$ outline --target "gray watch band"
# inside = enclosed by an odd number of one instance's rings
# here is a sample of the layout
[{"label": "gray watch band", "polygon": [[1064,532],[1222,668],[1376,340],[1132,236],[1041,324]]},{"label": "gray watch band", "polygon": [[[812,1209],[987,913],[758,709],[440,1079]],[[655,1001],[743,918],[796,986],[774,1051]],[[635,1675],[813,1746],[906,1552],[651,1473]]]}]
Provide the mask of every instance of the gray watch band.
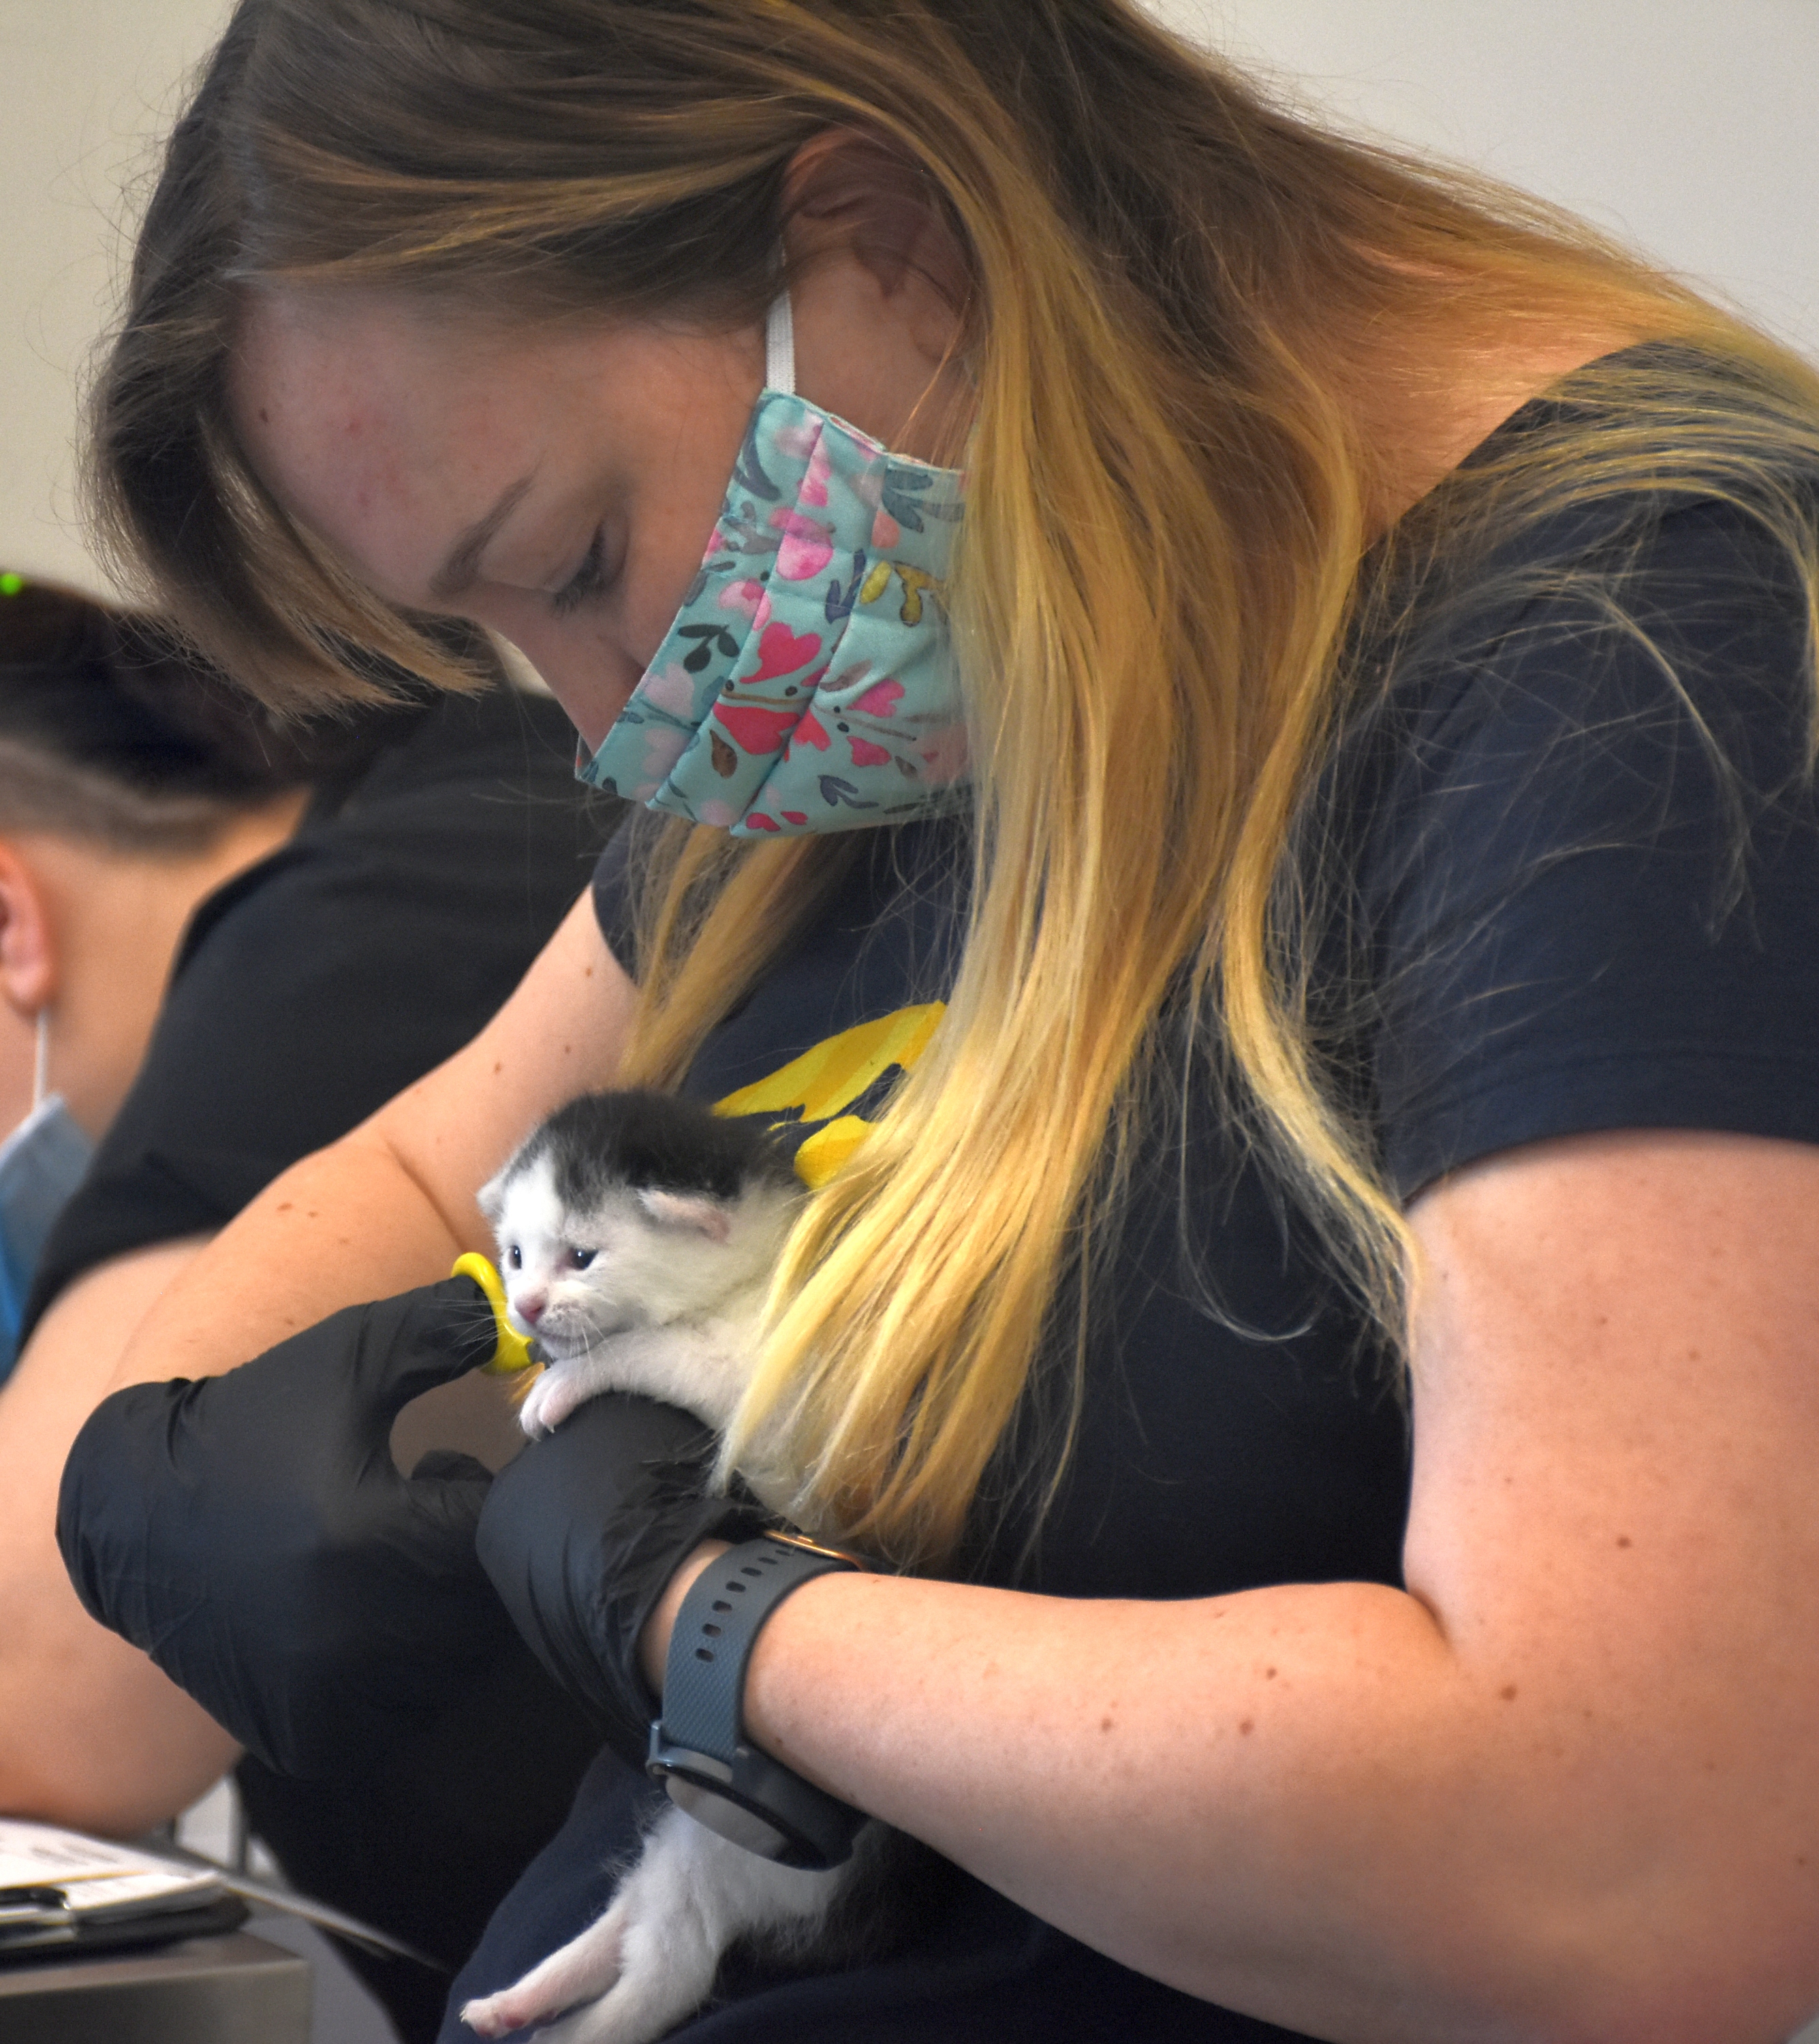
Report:
[{"label": "gray watch band", "polygon": [[827,1573],[857,1569],[857,1559],[786,1536],[767,1535],[735,1547],[701,1572],[684,1600],[673,1627],[666,1663],[662,1715],[652,1727],[648,1770],[692,1816],[750,1850],[799,1867],[827,1867],[843,1861],[864,1819],[862,1813],[820,1790],[744,1740],[741,1712],[745,1676],[760,1629],[782,1600],[804,1584]]}]

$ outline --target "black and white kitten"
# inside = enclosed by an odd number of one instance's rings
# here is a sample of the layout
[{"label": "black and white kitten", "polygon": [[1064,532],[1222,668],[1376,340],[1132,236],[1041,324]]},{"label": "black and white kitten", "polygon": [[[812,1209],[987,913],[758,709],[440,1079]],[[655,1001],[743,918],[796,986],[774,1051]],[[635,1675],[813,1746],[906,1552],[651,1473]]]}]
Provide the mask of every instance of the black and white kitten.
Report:
[{"label": "black and white kitten", "polygon": [[542,1123],[478,1197],[497,1239],[499,1270],[514,1324],[538,1342],[548,1362],[520,1406],[520,1424],[532,1439],[551,1431],[581,1403],[607,1389],[639,1390],[692,1412],[716,1431],[723,1428],[746,1387],[767,1286],[805,1189],[762,1124],[718,1117],[701,1104],[651,1091],[624,1091],[581,1096]]},{"label": "black and white kitten", "polygon": [[[513,1320],[550,1359],[521,1406],[521,1424],[533,1438],[552,1430],[585,1400],[610,1389],[647,1393],[686,1409],[722,1430],[744,1390],[769,1278],[804,1190],[761,1127],[726,1120],[676,1096],[632,1091],[584,1096],[543,1122],[478,1197],[497,1237],[500,1270]],[[507,1989],[466,2004],[462,2019],[487,2038],[574,2011],[539,2037],[546,2044],[643,2044],[666,2033],[708,1998],[722,1956],[735,1941],[754,1937],[797,1951],[821,1946],[831,1909],[877,1854],[883,1827],[868,1826],[852,1862],[826,1873],[789,1869],[753,1855],[666,1806],[601,1919]]]}]

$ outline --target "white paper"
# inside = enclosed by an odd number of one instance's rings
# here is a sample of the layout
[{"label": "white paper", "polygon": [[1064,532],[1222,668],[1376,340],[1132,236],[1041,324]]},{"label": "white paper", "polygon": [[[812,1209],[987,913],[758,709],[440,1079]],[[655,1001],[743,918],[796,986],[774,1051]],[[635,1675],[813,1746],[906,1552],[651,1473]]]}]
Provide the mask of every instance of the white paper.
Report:
[{"label": "white paper", "polygon": [[222,1890],[215,1876],[135,1846],[118,1845],[51,1826],[0,1819],[0,1892],[15,1887],[50,1887],[61,1890],[68,1908],[83,1919],[153,1914],[191,1906]]}]

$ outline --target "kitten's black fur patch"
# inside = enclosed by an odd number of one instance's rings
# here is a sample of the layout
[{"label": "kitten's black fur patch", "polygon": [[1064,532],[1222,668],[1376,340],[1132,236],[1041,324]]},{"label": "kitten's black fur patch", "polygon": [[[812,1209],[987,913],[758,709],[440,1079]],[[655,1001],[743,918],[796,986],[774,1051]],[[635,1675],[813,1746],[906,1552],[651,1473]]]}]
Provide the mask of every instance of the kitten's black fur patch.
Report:
[{"label": "kitten's black fur patch", "polygon": [[557,1195],[570,1210],[588,1212],[616,1187],[702,1195],[731,1202],[757,1181],[800,1190],[789,1161],[776,1147],[767,1124],[757,1120],[720,1117],[700,1102],[654,1090],[626,1089],[584,1095],[563,1106],[540,1126],[512,1162],[514,1173],[550,1156]]}]

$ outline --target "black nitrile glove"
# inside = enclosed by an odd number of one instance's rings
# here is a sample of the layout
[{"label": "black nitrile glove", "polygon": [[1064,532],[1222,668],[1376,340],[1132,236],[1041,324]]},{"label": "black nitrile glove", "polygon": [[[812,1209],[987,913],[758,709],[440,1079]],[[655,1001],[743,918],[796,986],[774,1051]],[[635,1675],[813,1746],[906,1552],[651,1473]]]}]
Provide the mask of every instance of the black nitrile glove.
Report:
[{"label": "black nitrile glove", "polygon": [[769,1519],[748,1496],[706,1496],[703,1488],[713,1453],[713,1436],[690,1414],[643,1397],[611,1393],[589,1400],[548,1437],[531,1446],[497,1477],[481,1516],[478,1543],[481,1561],[520,1632],[557,1682],[591,1714],[620,1756],[641,1767],[657,1705],[637,1665],[637,1642],[644,1623],[677,1569],[700,1541],[717,1537],[739,1542],[762,1531]]},{"label": "black nitrile glove", "polygon": [[462,1683],[515,1647],[508,1619],[475,1558],[474,1531],[492,1478],[477,1460],[438,1450],[407,1480],[393,1466],[388,1442],[394,1416],[411,1399],[489,1358],[496,1340],[493,1314],[477,1284],[464,1277],[336,1314],[224,1376],[131,1386],[104,1400],[75,1441],[62,1481],[57,1537],[79,1596],[90,1614],[138,1646],[251,1752],[280,1773],[313,1779],[368,1765],[446,1706]]}]

